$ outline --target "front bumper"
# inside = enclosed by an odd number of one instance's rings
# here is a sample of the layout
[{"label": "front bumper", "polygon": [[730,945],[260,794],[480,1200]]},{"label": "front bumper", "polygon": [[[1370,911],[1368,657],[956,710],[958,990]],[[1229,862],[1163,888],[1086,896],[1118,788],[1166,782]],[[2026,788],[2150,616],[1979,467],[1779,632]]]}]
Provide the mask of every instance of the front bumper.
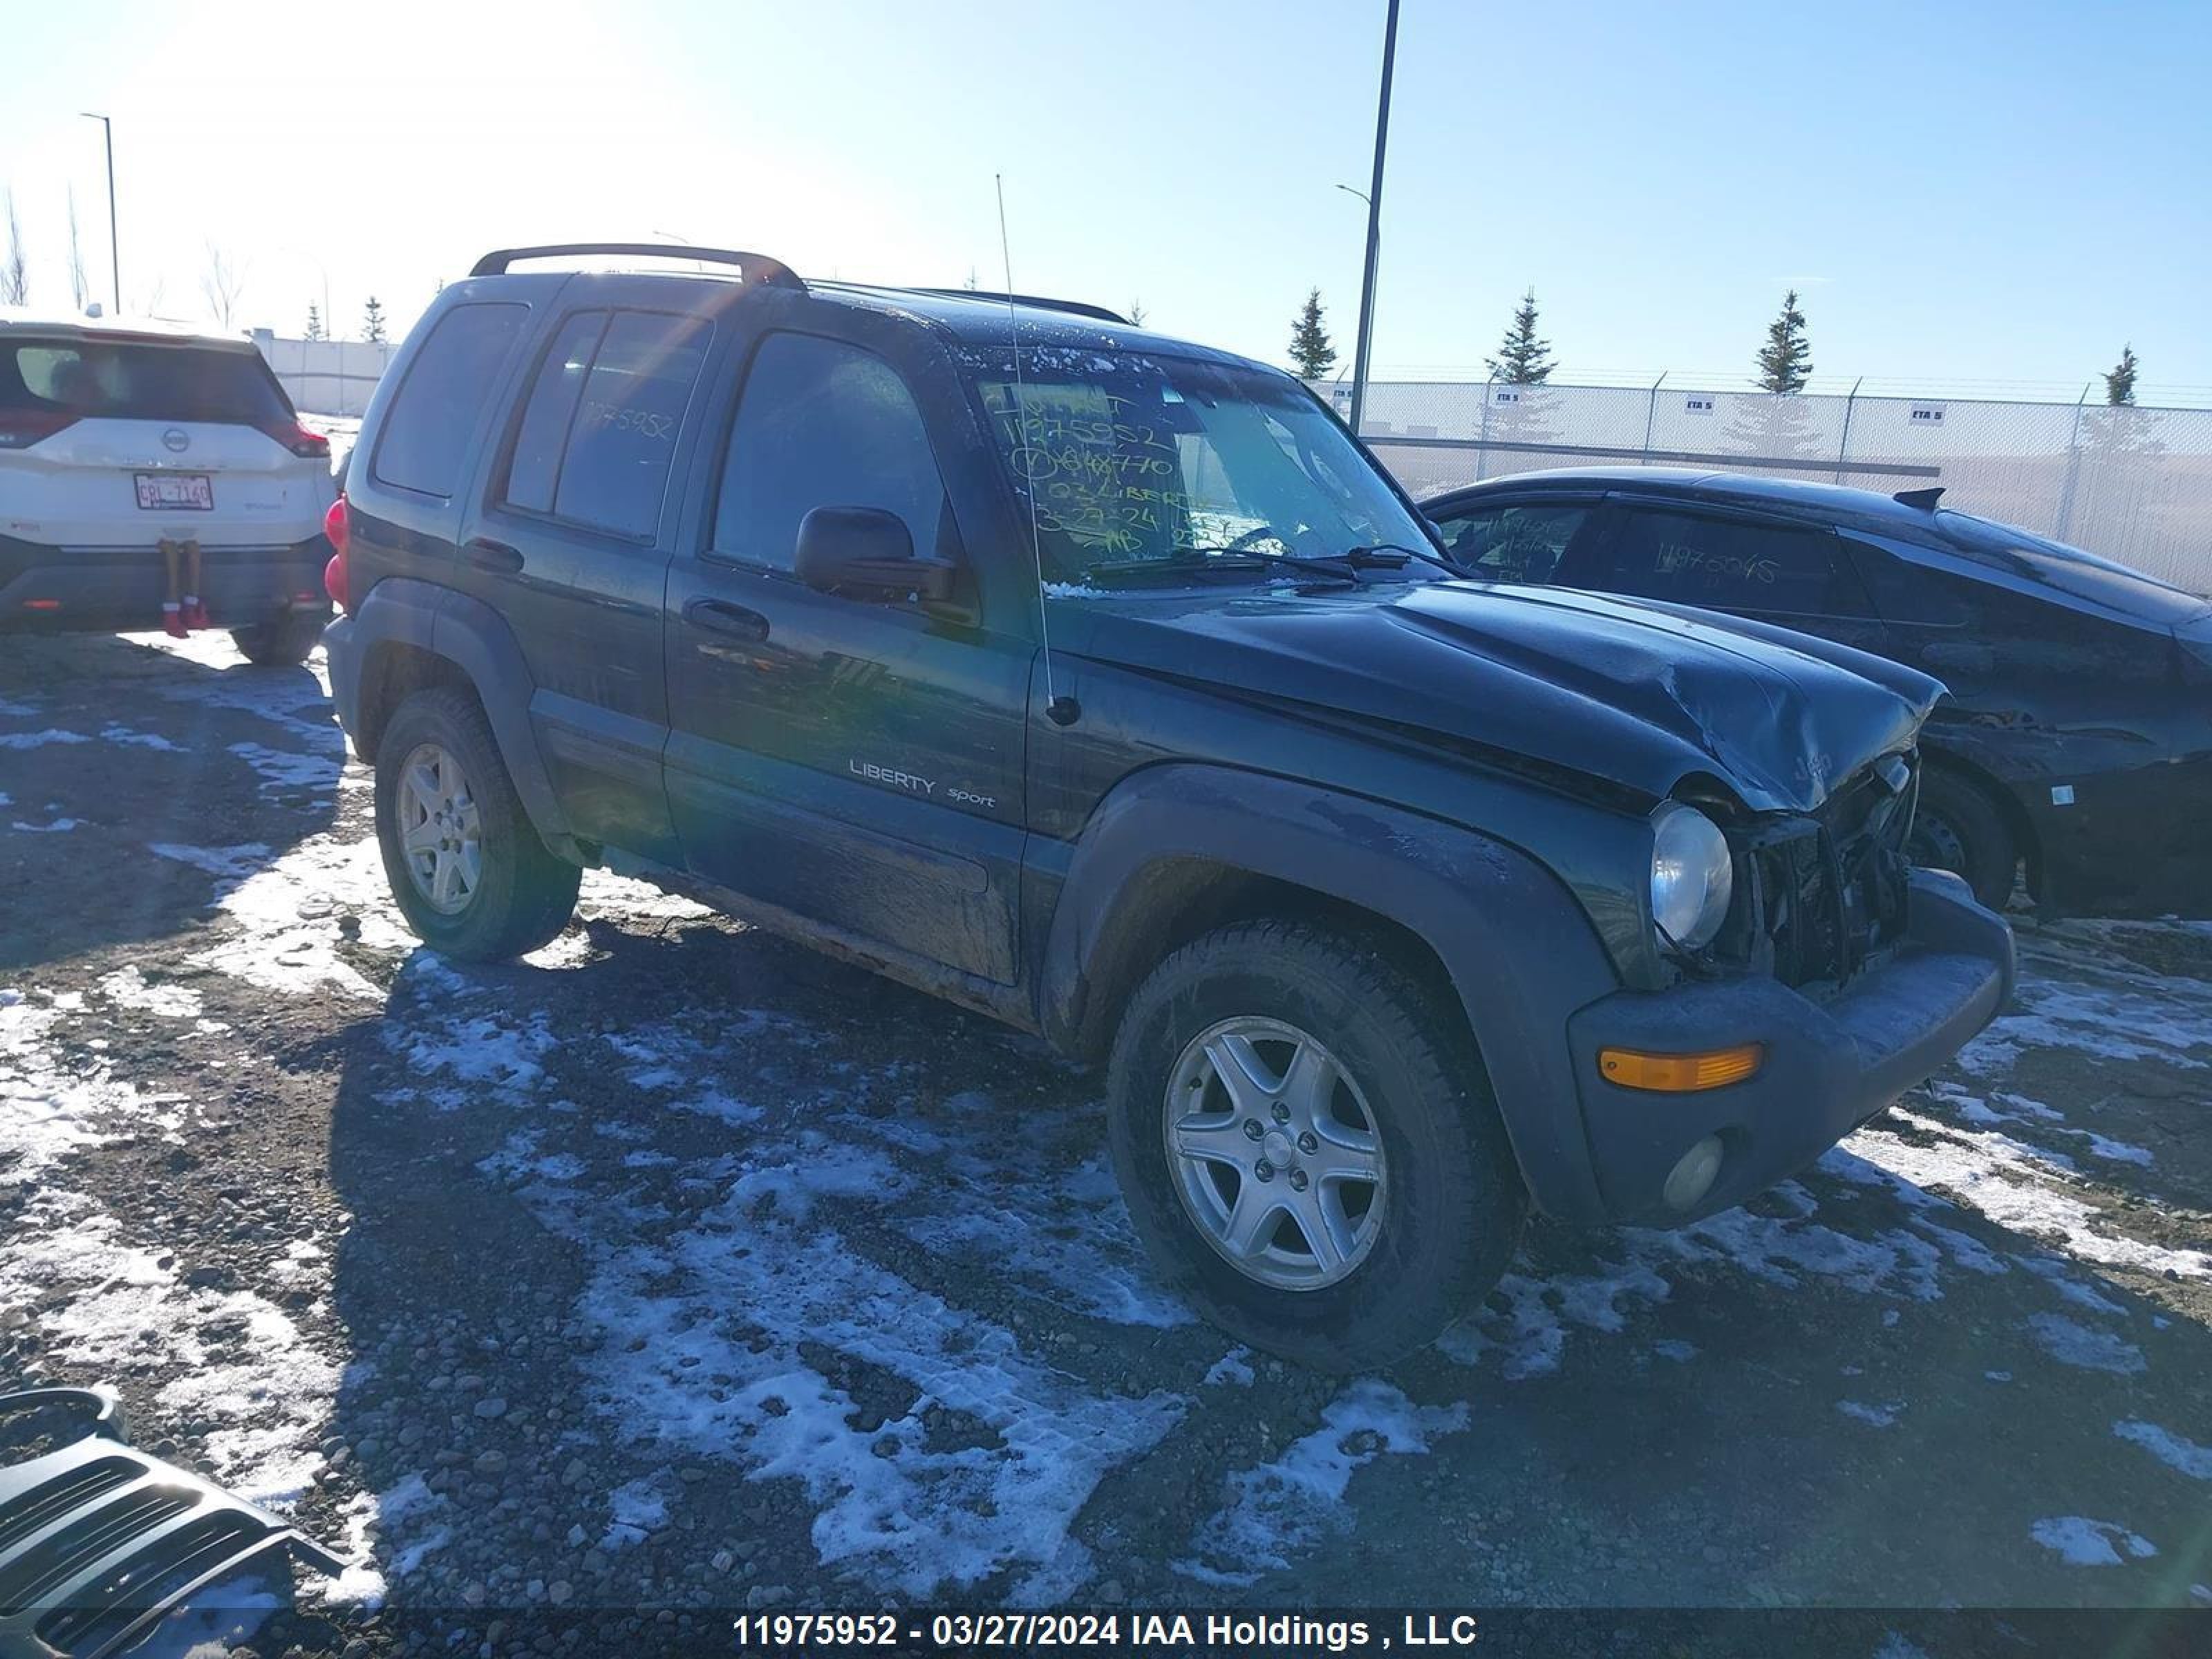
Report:
[{"label": "front bumper", "polygon": [[[1958,879],[1933,871],[1911,872],[1905,936],[1893,951],[1828,1001],[1818,1004],[1771,977],[1688,982],[1659,993],[1617,992],[1583,1008],[1568,1020],[1569,1040],[1594,1174],[1608,1218],[1675,1224],[1729,1208],[1809,1164],[1850,1132],[1941,1067],[2005,1006],[2014,981],[2013,940],[2006,922],[1975,902]],[[1699,1093],[1657,1093],[1618,1086],[1599,1075],[1597,1053],[1607,1046],[1677,1054],[1749,1042],[1765,1046],[1762,1069],[1744,1082]],[[1723,1147],[1720,1170],[1711,1188],[1694,1205],[1677,1210],[1661,1196],[1668,1175],[1688,1151],[1711,1135]]]}]

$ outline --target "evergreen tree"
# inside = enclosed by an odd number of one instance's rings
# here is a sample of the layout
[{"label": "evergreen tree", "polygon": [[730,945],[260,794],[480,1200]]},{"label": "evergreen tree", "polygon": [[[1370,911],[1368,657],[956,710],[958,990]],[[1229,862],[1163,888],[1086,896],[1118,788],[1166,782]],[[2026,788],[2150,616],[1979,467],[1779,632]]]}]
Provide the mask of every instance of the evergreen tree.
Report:
[{"label": "evergreen tree", "polygon": [[2130,344],[2125,344],[2119,360],[2113,368],[2104,375],[2107,393],[2107,404],[2113,406],[2134,406],[2135,391],[2138,371],[2138,362]]},{"label": "evergreen tree", "polygon": [[1766,343],[1757,355],[1758,384],[1765,392],[1787,394],[1801,392],[1810,378],[1811,366],[1805,317],[1798,308],[1798,295],[1794,289],[1786,292],[1780,313],[1768,329]]},{"label": "evergreen tree", "polygon": [[326,337],[324,324],[318,307],[311,302],[307,309],[305,338],[309,341],[321,341]]},{"label": "evergreen tree", "polygon": [[382,309],[377,299],[372,295],[367,300],[364,310],[363,338],[370,343],[384,343],[387,337]]},{"label": "evergreen tree", "polygon": [[1289,351],[1293,367],[1303,378],[1311,380],[1325,377],[1334,367],[1338,356],[1324,327],[1322,308],[1317,288],[1311,290],[1294,324]]},{"label": "evergreen tree", "polygon": [[1536,331],[1539,314],[1532,288],[1526,292],[1502,340],[1498,356],[1486,360],[1492,378],[1510,385],[1534,386],[1545,384],[1554,366],[1548,341],[1539,337]]},{"label": "evergreen tree", "polygon": [[1132,301],[1128,312],[1128,319],[1133,325],[1140,327],[1145,324],[1146,313],[1141,301]]}]

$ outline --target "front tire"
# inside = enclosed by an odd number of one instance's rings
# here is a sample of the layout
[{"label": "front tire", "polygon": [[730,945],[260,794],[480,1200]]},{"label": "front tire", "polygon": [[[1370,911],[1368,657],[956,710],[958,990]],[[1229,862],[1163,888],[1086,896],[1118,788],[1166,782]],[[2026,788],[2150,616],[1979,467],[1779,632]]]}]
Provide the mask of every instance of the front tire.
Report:
[{"label": "front tire", "polygon": [[2014,837],[2001,807],[1980,787],[1940,768],[1923,768],[1920,795],[1906,855],[1912,864],[1948,871],[1964,878],[1982,905],[2002,913],[2013,896],[2019,854]]},{"label": "front tire", "polygon": [[394,898],[413,932],[444,955],[471,961],[509,961],[551,940],[574,912],[582,872],[546,849],[513,787],[482,706],[466,691],[442,686],[415,693],[392,714],[379,743],[375,783],[375,819],[380,848]]},{"label": "front tire", "polygon": [[1527,1198],[1484,1077],[1454,1009],[1374,949],[1316,926],[1270,921],[1228,926],[1176,951],[1138,988],[1115,1036],[1109,1079],[1109,1136],[1117,1173],[1136,1228],[1163,1274],[1207,1318],[1242,1341],[1317,1370],[1344,1372],[1385,1365],[1433,1339],[1497,1284],[1519,1238]]}]

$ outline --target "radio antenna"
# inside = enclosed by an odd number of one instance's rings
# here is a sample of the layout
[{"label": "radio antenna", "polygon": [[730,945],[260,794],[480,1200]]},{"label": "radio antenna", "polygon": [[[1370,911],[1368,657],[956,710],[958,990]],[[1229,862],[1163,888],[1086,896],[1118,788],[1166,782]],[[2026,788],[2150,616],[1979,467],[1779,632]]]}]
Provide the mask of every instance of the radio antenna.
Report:
[{"label": "radio antenna", "polygon": [[[1058,725],[1069,726],[1079,716],[1079,706],[1073,697],[1062,697],[1056,694],[1049,633],[1048,606],[1042,563],[1035,479],[1024,477],[1023,492],[1027,506],[1036,583],[1047,716]],[[1026,447],[1027,410],[1025,379],[1022,368],[1022,351],[1006,220],[1002,174],[994,173],[1010,333],[1017,388],[1015,453],[1018,456]]]}]

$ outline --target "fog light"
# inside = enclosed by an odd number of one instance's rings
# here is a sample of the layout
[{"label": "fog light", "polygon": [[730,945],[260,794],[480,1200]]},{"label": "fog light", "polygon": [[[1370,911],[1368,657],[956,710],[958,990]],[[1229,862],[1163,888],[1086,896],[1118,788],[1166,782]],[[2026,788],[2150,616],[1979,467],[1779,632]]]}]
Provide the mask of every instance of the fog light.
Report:
[{"label": "fog light", "polygon": [[1703,1200],[1712,1188],[1724,1159],[1723,1144],[1717,1136],[1707,1136],[1692,1146],[1674,1165],[1662,1186],[1662,1200],[1670,1209],[1686,1212]]}]

